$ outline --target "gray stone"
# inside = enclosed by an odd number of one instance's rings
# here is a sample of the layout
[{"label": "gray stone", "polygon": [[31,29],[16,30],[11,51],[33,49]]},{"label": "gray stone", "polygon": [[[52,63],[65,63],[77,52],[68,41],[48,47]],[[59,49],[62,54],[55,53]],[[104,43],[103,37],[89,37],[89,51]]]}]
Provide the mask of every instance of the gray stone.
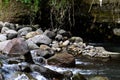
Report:
[{"label": "gray stone", "polygon": [[38,49],[39,48],[34,42],[29,39],[27,40],[26,41],[30,50]]},{"label": "gray stone", "polygon": [[61,28],[58,32],[58,34],[62,34],[66,33],[66,31],[62,29]]},{"label": "gray stone", "polygon": [[119,36],[120,36],[120,28],[114,28],[113,31],[114,35]]},{"label": "gray stone", "polygon": [[83,39],[80,37],[72,37],[69,39],[73,42],[80,43],[78,42],[83,42]]},{"label": "gray stone", "polygon": [[12,39],[16,37],[17,37],[18,32],[14,30],[8,30],[6,31],[7,37],[8,39]]},{"label": "gray stone", "polygon": [[48,37],[47,36],[42,34],[43,35],[36,35],[35,37],[31,38],[30,39],[35,43],[40,44],[44,43],[42,44],[50,44],[52,40]]},{"label": "gray stone", "polygon": [[2,27],[1,32],[2,34],[6,33],[6,31],[10,30],[10,29],[6,27]]},{"label": "gray stone", "polygon": [[42,34],[43,34],[43,30],[40,28],[36,30],[37,33]]},{"label": "gray stone", "polygon": [[25,31],[30,32],[32,31],[32,28],[30,27],[23,27],[25,28],[21,28],[19,31],[18,29],[18,33],[27,32]]},{"label": "gray stone", "polygon": [[52,31],[47,30],[42,34],[44,34],[50,38],[53,38],[57,35]]},{"label": "gray stone", "polygon": [[7,41],[0,42],[0,51],[4,51],[3,50],[6,46],[11,40],[5,40]]},{"label": "gray stone", "polygon": [[57,34],[55,38],[55,39],[60,41],[61,40],[63,39],[63,36],[59,34]]},{"label": "gray stone", "polygon": [[0,34],[0,42],[7,40],[7,38],[6,34]]}]

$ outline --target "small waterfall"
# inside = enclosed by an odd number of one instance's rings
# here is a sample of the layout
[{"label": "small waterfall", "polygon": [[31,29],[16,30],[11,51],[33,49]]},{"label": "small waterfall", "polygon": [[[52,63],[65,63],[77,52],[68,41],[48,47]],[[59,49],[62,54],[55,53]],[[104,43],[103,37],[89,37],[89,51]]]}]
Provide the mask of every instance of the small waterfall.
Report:
[{"label": "small waterfall", "polygon": [[100,4],[100,7],[102,7],[102,0],[99,0]]}]

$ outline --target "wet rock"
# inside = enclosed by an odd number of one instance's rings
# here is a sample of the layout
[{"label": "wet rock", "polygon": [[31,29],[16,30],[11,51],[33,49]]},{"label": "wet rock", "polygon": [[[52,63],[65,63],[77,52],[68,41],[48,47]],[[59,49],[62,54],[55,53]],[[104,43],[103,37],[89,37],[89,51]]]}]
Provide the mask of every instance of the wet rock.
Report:
[{"label": "wet rock", "polygon": [[34,77],[27,73],[20,72],[16,72],[11,75],[9,80],[36,80]]},{"label": "wet rock", "polygon": [[43,35],[36,35],[35,37],[31,38],[30,38],[34,43],[39,44],[50,44],[52,40],[48,37],[47,36],[42,34]]},{"label": "wet rock", "polygon": [[7,38],[6,34],[0,34],[0,42],[7,40]]},{"label": "wet rock", "polygon": [[98,76],[94,76],[96,77],[93,77],[87,80],[110,80],[106,77]]},{"label": "wet rock", "polygon": [[52,39],[57,35],[52,31],[47,30],[42,34],[44,34],[50,38]]},{"label": "wet rock", "polygon": [[22,55],[28,52],[29,48],[28,50],[28,45],[27,44],[23,39],[19,38],[16,38],[12,39],[11,42],[10,40],[8,44],[7,42],[7,44],[3,50],[3,53],[6,53],[8,55],[12,55],[10,56],[15,55]]},{"label": "wet rock", "polygon": [[79,73],[77,73],[73,75],[72,80],[87,80],[84,76]]},{"label": "wet rock", "polygon": [[27,40],[26,41],[30,50],[38,49],[40,47],[38,46],[34,43],[34,42],[29,39]]},{"label": "wet rock", "polygon": [[30,32],[26,34],[25,38],[28,38],[26,39],[31,38],[35,36],[40,34],[37,32]]},{"label": "wet rock", "polygon": [[34,63],[40,65],[46,64],[46,59],[42,57],[38,56],[39,57],[32,57]]},{"label": "wet rock", "polygon": [[63,74],[65,78],[63,79],[67,80],[71,80],[71,78],[73,75],[72,71],[67,71],[63,72]]},{"label": "wet rock", "polygon": [[56,54],[48,59],[47,62],[49,65],[54,65],[64,67],[74,67],[75,65],[75,59],[71,54],[65,53],[60,53]]},{"label": "wet rock", "polygon": [[59,80],[62,80],[64,76],[61,74],[57,72],[51,70],[42,66],[38,65],[30,65],[31,70],[34,71],[38,72],[42,75],[50,80],[52,79],[53,80],[53,78],[55,78]]}]

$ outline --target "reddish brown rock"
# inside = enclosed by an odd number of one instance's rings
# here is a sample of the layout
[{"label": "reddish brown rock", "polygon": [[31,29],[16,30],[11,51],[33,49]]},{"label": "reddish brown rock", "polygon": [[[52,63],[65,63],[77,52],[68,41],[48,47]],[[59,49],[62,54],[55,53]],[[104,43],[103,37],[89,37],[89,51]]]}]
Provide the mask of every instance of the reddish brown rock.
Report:
[{"label": "reddish brown rock", "polygon": [[50,65],[54,65],[64,67],[74,67],[75,65],[75,59],[73,55],[66,53],[60,53],[56,54],[47,60],[47,63]]}]

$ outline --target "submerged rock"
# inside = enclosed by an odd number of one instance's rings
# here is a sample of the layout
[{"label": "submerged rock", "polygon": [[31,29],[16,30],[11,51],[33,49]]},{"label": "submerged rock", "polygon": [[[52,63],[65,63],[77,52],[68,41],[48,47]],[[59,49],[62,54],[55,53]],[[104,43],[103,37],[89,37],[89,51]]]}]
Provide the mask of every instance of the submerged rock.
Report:
[{"label": "submerged rock", "polygon": [[72,54],[64,53],[60,53],[56,54],[48,59],[47,62],[49,65],[54,65],[64,67],[74,67],[75,65],[75,60],[74,56],[70,55]]}]

